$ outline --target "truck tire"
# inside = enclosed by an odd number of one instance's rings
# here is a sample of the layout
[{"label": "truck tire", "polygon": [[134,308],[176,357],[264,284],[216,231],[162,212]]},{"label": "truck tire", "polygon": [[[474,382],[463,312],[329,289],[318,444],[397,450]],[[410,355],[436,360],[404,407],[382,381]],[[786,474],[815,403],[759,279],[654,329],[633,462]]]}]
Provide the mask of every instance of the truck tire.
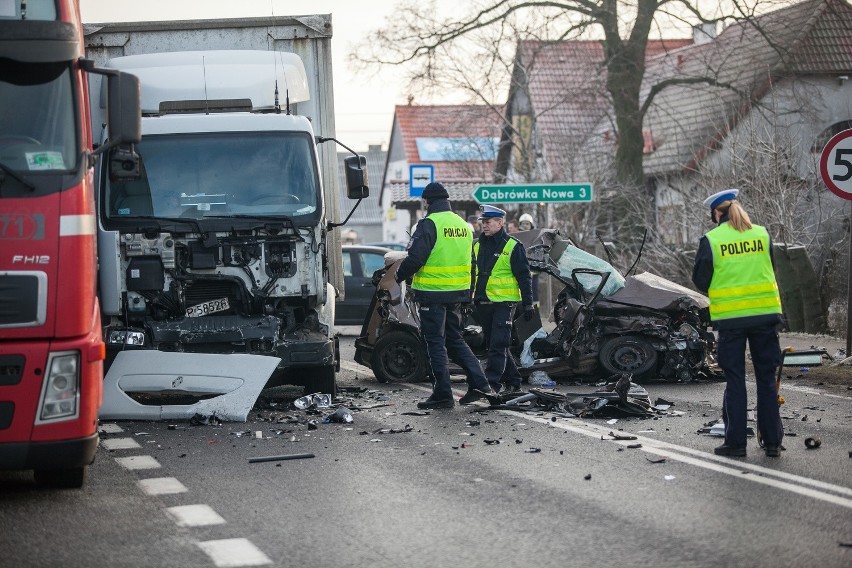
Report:
[{"label": "truck tire", "polygon": [[408,331],[398,330],[393,330],[381,336],[377,341],[370,359],[372,369],[378,381],[383,383],[396,382],[420,382],[426,380],[427,376],[424,348],[418,338]]},{"label": "truck tire", "polygon": [[600,363],[605,370],[611,374],[630,374],[637,380],[652,377],[656,369],[657,359],[657,353],[653,346],[644,338],[637,336],[614,336],[604,341],[599,352]]},{"label": "truck tire", "polygon": [[35,480],[39,485],[56,488],[71,489],[81,488],[85,482],[87,469],[86,465],[80,467],[57,469],[50,469],[34,470],[34,476]]},{"label": "truck tire", "polygon": [[337,395],[337,390],[335,365],[327,365],[329,366],[320,367],[309,370],[305,368],[304,372],[308,373],[313,377],[307,380],[306,389],[305,393],[310,393],[319,392],[327,394],[331,394],[334,399]]}]

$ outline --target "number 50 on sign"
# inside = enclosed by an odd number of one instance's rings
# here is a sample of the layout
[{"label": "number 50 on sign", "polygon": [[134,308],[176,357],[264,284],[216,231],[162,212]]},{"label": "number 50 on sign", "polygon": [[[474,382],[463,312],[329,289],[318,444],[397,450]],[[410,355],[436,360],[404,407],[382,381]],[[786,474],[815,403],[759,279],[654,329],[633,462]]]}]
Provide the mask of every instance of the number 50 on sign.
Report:
[{"label": "number 50 on sign", "polygon": [[820,161],[820,174],[828,189],[843,199],[852,200],[852,128],[841,132],[832,137],[826,145],[821,154]]}]

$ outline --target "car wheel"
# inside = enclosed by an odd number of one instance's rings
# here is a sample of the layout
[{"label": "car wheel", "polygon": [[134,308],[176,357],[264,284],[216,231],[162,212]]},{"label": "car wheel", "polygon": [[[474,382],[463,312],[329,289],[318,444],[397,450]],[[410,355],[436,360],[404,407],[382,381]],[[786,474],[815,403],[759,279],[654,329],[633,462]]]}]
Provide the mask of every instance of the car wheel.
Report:
[{"label": "car wheel", "polygon": [[635,379],[646,378],[656,369],[657,359],[657,352],[647,340],[636,336],[618,336],[607,339],[603,344],[599,352],[599,360],[604,369],[612,374],[631,374]]},{"label": "car wheel", "polygon": [[85,480],[87,467],[83,466],[78,467],[58,469],[51,469],[35,470],[34,475],[35,481],[39,484],[48,487],[68,489],[82,488]]},{"label": "car wheel", "polygon": [[371,366],[378,381],[383,383],[392,382],[418,382],[423,381],[427,378],[424,348],[419,339],[409,332],[399,330],[395,330],[383,335],[377,340],[371,358]]}]

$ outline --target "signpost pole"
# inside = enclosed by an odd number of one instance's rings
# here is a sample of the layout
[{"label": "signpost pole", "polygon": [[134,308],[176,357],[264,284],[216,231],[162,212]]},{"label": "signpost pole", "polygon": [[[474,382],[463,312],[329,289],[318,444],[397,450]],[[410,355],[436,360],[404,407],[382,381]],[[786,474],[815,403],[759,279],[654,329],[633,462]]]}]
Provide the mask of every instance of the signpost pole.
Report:
[{"label": "signpost pole", "polygon": [[[847,129],[836,134],[827,142],[821,153],[819,164],[821,177],[827,188],[836,195],[844,199],[852,201],[852,129]],[[850,232],[848,278],[847,291],[846,357],[852,356],[852,207],[851,207],[848,227]]]}]

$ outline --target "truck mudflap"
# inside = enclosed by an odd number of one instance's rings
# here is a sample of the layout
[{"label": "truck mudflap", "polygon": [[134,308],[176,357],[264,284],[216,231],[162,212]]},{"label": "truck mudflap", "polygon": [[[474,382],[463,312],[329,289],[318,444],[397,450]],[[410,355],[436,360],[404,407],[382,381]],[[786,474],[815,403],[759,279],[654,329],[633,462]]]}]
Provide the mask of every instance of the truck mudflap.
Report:
[{"label": "truck mudflap", "polygon": [[215,415],[218,419],[245,422],[249,412],[280,361],[277,357],[241,354],[207,354],[163,352],[150,350],[120,351],[104,379],[104,396],[99,415],[100,419],[125,419],[150,420],[190,418],[197,414],[205,416]]}]

